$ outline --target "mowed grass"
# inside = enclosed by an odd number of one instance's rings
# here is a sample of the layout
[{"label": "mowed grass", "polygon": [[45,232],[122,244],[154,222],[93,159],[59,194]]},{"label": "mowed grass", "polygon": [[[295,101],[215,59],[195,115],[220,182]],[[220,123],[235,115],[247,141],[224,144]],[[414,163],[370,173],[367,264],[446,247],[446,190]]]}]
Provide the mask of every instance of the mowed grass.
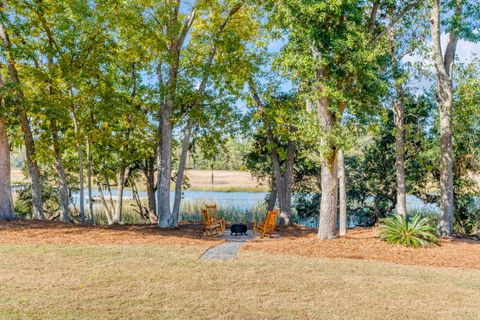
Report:
[{"label": "mowed grass", "polygon": [[278,255],[249,251],[241,251],[239,259],[231,261],[205,261],[197,259],[206,247],[195,246],[129,245],[58,245],[0,245],[0,318],[5,319],[301,319],[478,319],[480,312],[480,274],[479,270],[406,266],[388,263],[356,260],[327,260],[289,255]]}]

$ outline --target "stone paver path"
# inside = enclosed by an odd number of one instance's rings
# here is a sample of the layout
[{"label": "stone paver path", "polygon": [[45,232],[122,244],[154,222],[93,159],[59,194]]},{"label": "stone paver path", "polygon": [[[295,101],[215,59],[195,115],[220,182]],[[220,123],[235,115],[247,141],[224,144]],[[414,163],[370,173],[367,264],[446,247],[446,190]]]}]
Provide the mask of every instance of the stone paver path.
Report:
[{"label": "stone paver path", "polygon": [[232,235],[226,230],[225,235],[226,242],[220,244],[205,251],[200,257],[200,259],[207,260],[228,260],[235,259],[237,256],[240,248],[242,244],[253,239],[253,237],[250,230],[247,232],[247,236],[239,236]]}]

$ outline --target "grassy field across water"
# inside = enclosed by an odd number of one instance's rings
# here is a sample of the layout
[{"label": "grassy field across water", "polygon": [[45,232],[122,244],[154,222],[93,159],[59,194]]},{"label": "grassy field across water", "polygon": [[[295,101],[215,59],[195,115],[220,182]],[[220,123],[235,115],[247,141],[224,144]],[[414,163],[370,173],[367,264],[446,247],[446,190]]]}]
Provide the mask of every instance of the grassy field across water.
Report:
[{"label": "grassy field across water", "polygon": [[[186,175],[190,186],[187,190],[198,191],[238,192],[264,192],[268,191],[268,184],[264,181],[259,181],[255,178],[247,171],[213,170],[213,185],[212,182],[212,170],[187,170]],[[29,183],[28,179],[25,179],[24,175],[20,169],[13,169],[11,172],[11,179],[12,183],[16,184]],[[140,191],[144,189],[144,182],[140,181],[138,185]]]}]

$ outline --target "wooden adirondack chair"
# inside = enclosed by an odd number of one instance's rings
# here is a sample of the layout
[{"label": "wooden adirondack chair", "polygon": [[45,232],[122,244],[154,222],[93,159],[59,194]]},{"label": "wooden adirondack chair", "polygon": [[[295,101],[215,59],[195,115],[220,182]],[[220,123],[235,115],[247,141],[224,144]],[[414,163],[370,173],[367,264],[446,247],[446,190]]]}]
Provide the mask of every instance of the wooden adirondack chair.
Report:
[{"label": "wooden adirondack chair", "polygon": [[218,216],[214,215],[211,214],[208,209],[201,209],[202,217],[203,217],[204,229],[204,233],[207,235],[212,236],[217,235],[221,233],[223,236],[225,228],[225,223],[224,218],[218,220]]},{"label": "wooden adirondack chair", "polygon": [[271,237],[269,238],[273,237],[273,233],[275,229],[277,217],[278,217],[278,209],[275,209],[271,211],[267,211],[267,214],[263,224],[260,222],[255,222],[253,228],[252,233],[254,236],[256,232],[260,234],[262,239],[266,236]]}]

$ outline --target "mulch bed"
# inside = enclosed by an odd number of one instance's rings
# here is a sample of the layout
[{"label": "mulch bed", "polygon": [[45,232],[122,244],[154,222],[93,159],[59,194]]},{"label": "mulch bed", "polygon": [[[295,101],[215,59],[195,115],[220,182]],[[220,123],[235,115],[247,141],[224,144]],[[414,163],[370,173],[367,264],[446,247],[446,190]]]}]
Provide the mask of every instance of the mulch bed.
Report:
[{"label": "mulch bed", "polygon": [[443,267],[455,267],[480,269],[480,241],[458,238],[442,239],[440,245],[427,248],[414,249],[401,246],[388,244],[378,238],[379,230],[375,228],[359,228],[348,231],[349,236],[327,241],[322,241],[316,238],[316,230],[298,226],[280,229],[281,238],[275,241],[249,242],[242,247],[243,250],[257,250],[275,254],[290,254],[302,256],[325,258],[341,258],[384,261],[410,265],[438,266]]},{"label": "mulch bed", "polygon": [[223,241],[220,239],[207,239],[203,237],[203,230],[201,224],[186,223],[181,225],[175,229],[161,229],[153,225],[125,225],[103,226],[96,226],[73,224],[64,224],[60,222],[27,220],[9,222],[0,222],[0,243],[17,244],[171,244],[212,246]]},{"label": "mulch bed", "polygon": [[[416,249],[388,244],[378,238],[378,228],[360,228],[349,230],[348,236],[334,240],[324,241],[317,239],[315,229],[299,226],[289,227],[279,227],[277,231],[280,235],[279,239],[247,242],[242,246],[242,250],[255,250],[275,254],[289,254],[303,256],[323,258],[342,258],[384,261],[410,265],[471,268],[480,270],[480,242],[468,239],[455,238],[449,239],[442,239],[440,246]],[[0,222],[0,244],[112,244],[152,244],[195,245],[207,247],[211,247],[225,241],[221,239],[204,237],[201,223],[183,223],[176,229],[161,229],[153,225],[132,225],[94,226],[74,224],[64,224],[60,222],[24,220],[26,221]]]}]

